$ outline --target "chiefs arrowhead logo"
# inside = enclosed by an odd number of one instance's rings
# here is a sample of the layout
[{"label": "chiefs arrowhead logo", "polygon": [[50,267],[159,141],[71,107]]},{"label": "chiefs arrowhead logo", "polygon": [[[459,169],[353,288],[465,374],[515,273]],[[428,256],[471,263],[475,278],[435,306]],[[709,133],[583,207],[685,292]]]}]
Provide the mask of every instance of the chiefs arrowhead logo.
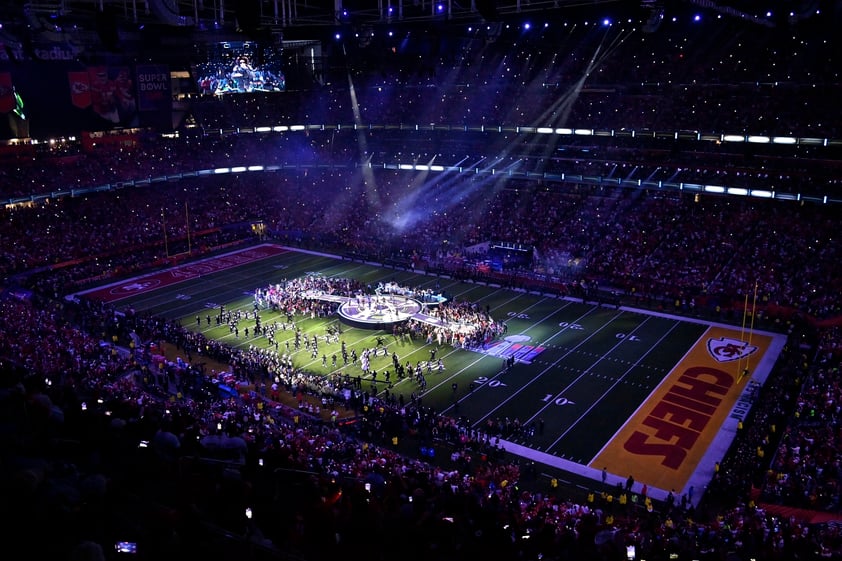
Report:
[{"label": "chiefs arrowhead logo", "polygon": [[717,339],[712,338],[707,341],[707,348],[712,357],[719,362],[728,362],[742,359],[752,354],[758,350],[757,346],[750,345],[746,342],[735,339],[724,337]]}]

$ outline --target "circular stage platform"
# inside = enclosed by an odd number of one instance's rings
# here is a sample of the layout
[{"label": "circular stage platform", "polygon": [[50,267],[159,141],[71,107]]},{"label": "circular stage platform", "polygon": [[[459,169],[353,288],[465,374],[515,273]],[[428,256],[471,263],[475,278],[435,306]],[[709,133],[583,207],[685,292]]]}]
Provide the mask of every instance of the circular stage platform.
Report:
[{"label": "circular stage platform", "polygon": [[385,329],[395,324],[405,322],[422,311],[422,304],[415,299],[399,295],[388,294],[384,295],[368,295],[351,298],[341,304],[338,311],[341,318],[347,323],[356,327],[375,329]]}]

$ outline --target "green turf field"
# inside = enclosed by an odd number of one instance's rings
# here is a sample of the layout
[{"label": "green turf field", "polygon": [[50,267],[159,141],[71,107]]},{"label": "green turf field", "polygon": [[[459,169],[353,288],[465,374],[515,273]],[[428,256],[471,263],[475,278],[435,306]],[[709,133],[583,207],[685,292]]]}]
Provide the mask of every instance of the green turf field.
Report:
[{"label": "green turf field", "polygon": [[[362,389],[408,397],[415,392],[425,404],[447,414],[467,419],[473,428],[484,430],[510,422],[527,427],[504,443],[517,453],[597,478],[604,461],[612,461],[609,471],[623,477],[634,467],[637,480],[655,488],[687,487],[709,470],[727,446],[730,427],[739,420],[734,408],[745,407],[749,383],[738,375],[744,364],[752,368],[752,383],[762,383],[781,348],[783,337],[773,334],[749,334],[755,343],[733,327],[718,326],[729,337],[743,337],[738,345],[710,336],[712,325],[700,321],[489,286],[298,251],[282,251],[253,260],[233,261],[220,270],[195,264],[189,274],[173,274],[166,283],[162,272],[87,292],[89,297],[114,300],[115,305],[180,321],[184,326],[235,347],[268,346],[266,338],[243,335],[254,320],[240,320],[238,335],[208,319],[222,305],[228,310],[253,310],[255,289],[312,274],[335,278],[351,278],[372,286],[386,282],[444,293],[451,300],[473,302],[507,325],[506,334],[482,349],[467,350],[393,337],[392,332],[343,325],[337,317],[324,318],[296,317],[295,322],[305,335],[323,337],[329,326],[341,325],[340,339],[359,354],[382,338],[389,352],[372,359],[371,366],[379,375],[377,380],[364,379]],[[705,339],[710,356],[721,355],[713,363],[734,388],[718,390],[709,375],[692,403],[680,400],[663,414],[664,402],[654,407],[650,402],[670,392],[669,376],[685,376],[684,391],[688,391],[687,372],[683,365],[705,346]],[[333,366],[332,356],[340,353],[340,343],[320,343],[317,359],[305,348],[290,350],[295,366],[325,375],[338,371],[353,377],[363,375],[359,363]],[[423,391],[414,380],[391,378],[391,388],[381,375],[392,368],[392,352],[404,363],[427,362],[433,347],[446,368],[425,373],[428,384]],[[690,460],[671,474],[666,467],[670,455],[640,441],[657,437]],[[293,338],[293,330],[277,331],[278,352],[283,353]],[[285,322],[286,316],[270,310],[261,310],[262,323]],[[732,360],[736,349],[758,349],[743,362]],[[515,356],[514,364],[507,367],[507,357]],[[665,429],[663,418],[673,423]],[[693,405],[699,401],[716,405]],[[639,442],[635,450],[628,442]]]}]

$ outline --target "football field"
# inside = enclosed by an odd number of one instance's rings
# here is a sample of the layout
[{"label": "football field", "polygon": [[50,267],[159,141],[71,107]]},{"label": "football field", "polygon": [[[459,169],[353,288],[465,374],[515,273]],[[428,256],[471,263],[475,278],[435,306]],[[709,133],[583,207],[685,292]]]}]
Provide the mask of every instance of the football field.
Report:
[{"label": "football field", "polygon": [[[745,417],[759,386],[763,384],[784,344],[784,335],[623,307],[599,305],[589,302],[424,274],[268,244],[263,244],[85,291],[87,297],[180,321],[183,326],[236,347],[269,346],[267,339],[243,334],[208,320],[216,309],[252,311],[255,290],[308,275],[359,281],[373,288],[385,282],[443,294],[450,300],[472,303],[506,326],[505,334],[481,348],[466,350],[432,342],[393,337],[390,330],[347,324],[338,318],[298,317],[295,322],[305,335],[322,336],[328,327],[340,327],[342,341],[357,352],[374,347],[379,337],[389,352],[372,359],[372,368],[381,373],[391,368],[394,353],[402,363],[427,364],[434,350],[445,369],[428,368],[424,389],[413,378],[365,380],[365,391],[388,392],[408,400],[413,392],[427,405],[450,416],[463,417],[475,430],[502,435],[500,443],[508,452],[599,481],[604,466],[615,480],[633,476],[638,485],[647,484],[651,496],[703,488],[736,434],[738,422]],[[288,349],[296,367],[322,374],[363,375],[358,365],[333,362],[340,342],[324,342],[315,358],[307,349],[287,347],[294,331],[281,330],[276,338],[281,353]],[[285,322],[280,313],[261,310],[262,323]]]}]

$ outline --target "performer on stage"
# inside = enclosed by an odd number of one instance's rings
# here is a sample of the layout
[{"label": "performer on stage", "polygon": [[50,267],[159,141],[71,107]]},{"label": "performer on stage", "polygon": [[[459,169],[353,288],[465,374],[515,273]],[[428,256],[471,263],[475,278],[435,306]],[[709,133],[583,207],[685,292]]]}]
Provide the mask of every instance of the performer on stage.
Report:
[{"label": "performer on stage", "polygon": [[252,82],[254,78],[254,70],[248,58],[244,56],[240,56],[236,61],[232,69],[231,76],[235,83],[238,90],[245,91],[250,91]]}]

